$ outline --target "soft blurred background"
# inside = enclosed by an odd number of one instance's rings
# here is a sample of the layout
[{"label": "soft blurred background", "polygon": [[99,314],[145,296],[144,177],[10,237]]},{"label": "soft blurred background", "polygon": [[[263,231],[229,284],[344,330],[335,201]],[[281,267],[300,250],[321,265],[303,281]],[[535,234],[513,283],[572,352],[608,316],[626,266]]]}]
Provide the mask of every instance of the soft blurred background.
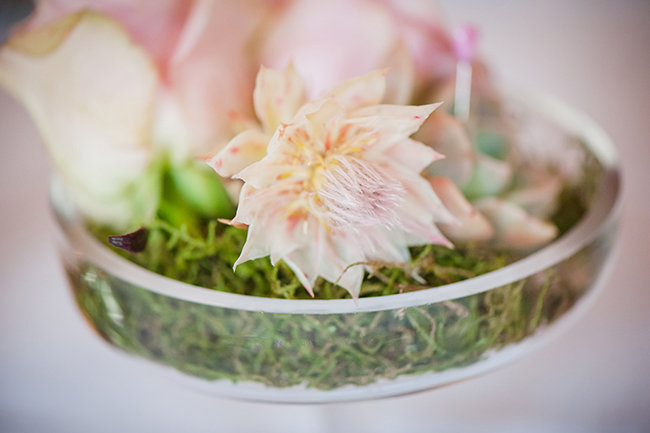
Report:
[{"label": "soft blurred background", "polygon": [[[220,431],[237,432],[389,432],[470,431],[507,432],[650,432],[650,345],[650,206],[648,198],[650,155],[650,49],[650,3],[646,0],[576,0],[570,1],[449,0],[442,2],[451,23],[476,23],[481,30],[481,52],[504,83],[540,90],[557,96],[595,118],[611,136],[621,151],[625,185],[625,206],[622,218],[618,261],[603,292],[591,309],[564,334],[533,354],[499,371],[442,389],[387,400],[318,406],[276,405],[233,401],[204,395],[164,379],[144,364],[111,349],[92,333],[75,308],[53,246],[52,224],[47,202],[48,163],[35,129],[25,111],[5,93],[0,93],[0,342],[0,432],[113,432],[117,431],[196,432]],[[7,15],[9,1],[0,1],[0,18]]]}]

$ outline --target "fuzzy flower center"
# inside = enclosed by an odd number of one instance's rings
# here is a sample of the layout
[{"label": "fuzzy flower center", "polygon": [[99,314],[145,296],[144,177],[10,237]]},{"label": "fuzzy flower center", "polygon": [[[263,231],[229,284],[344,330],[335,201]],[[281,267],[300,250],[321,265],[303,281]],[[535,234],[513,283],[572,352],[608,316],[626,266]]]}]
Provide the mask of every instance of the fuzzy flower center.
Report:
[{"label": "fuzzy flower center", "polygon": [[402,200],[403,187],[397,182],[381,172],[379,168],[368,162],[354,157],[335,156],[327,168],[320,171],[321,180],[316,191],[317,196],[327,210],[327,219],[332,227],[362,227],[383,224],[391,226],[398,220],[397,209]]},{"label": "fuzzy flower center", "polygon": [[403,201],[404,187],[390,176],[379,166],[363,158],[363,151],[376,140],[374,133],[360,128],[356,129],[345,126],[323,138],[310,136],[304,129],[297,130],[288,140],[294,145],[291,160],[297,162],[304,167],[299,194],[303,206],[291,206],[294,210],[298,207],[317,217],[328,229],[347,228],[361,228],[379,224],[390,227],[398,222],[398,210]]}]

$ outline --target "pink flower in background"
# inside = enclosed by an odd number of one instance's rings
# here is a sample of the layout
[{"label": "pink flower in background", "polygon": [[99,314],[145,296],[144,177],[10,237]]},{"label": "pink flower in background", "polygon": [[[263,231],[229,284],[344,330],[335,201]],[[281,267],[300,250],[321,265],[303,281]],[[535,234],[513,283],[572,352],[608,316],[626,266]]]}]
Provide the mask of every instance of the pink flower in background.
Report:
[{"label": "pink flower in background", "polygon": [[[317,278],[322,277],[347,289],[353,297],[358,297],[364,270],[360,264],[375,260],[401,262],[410,261],[409,246],[434,243],[450,245],[436,227],[435,222],[453,223],[454,219],[440,202],[429,184],[419,173],[432,162],[442,157],[429,147],[409,138],[438,105],[406,106],[381,104],[385,91],[385,78],[383,72],[374,72],[342,83],[318,100],[301,105],[303,84],[291,66],[282,74],[264,68],[259,72],[255,94],[255,107],[267,134],[254,129],[255,138],[242,139],[244,131],[208,163],[221,175],[233,174],[244,182],[236,215],[231,224],[248,226],[248,239],[236,264],[269,255],[273,264],[283,259],[310,293]],[[279,124],[269,141],[267,129]]]},{"label": "pink flower in background", "polygon": [[316,97],[343,80],[381,68],[390,68],[388,76],[388,100],[400,103],[408,103],[419,87],[453,75],[456,61],[450,39],[445,31],[442,16],[434,1],[411,0],[301,0],[286,3],[283,9],[273,17],[260,44],[260,60],[264,65],[280,69],[293,62],[299,74],[304,77],[310,97]]}]

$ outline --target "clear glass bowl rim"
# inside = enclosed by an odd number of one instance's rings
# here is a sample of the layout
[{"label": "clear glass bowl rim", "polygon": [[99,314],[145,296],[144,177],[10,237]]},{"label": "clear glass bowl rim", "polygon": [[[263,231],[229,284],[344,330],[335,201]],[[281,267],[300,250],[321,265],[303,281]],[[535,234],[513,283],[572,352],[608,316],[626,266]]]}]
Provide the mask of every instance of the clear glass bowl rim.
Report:
[{"label": "clear glass bowl rim", "polygon": [[548,118],[567,131],[580,137],[592,153],[598,158],[604,169],[601,189],[592,207],[579,223],[563,236],[541,249],[503,268],[463,281],[402,294],[363,298],[354,301],[350,299],[324,300],[298,300],[267,298],[228,293],[192,285],[162,276],[139,266],[117,255],[87,232],[80,221],[68,212],[64,211],[61,196],[55,192],[61,185],[53,179],[51,200],[59,235],[73,247],[75,253],[109,273],[146,290],[181,300],[200,304],[233,309],[270,313],[299,314],[340,314],[392,310],[436,303],[461,298],[483,292],[521,280],[555,265],[568,258],[591,242],[617,219],[621,205],[620,171],[617,151],[607,134],[589,117],[552,97],[533,93],[527,93],[516,98],[537,113]]}]

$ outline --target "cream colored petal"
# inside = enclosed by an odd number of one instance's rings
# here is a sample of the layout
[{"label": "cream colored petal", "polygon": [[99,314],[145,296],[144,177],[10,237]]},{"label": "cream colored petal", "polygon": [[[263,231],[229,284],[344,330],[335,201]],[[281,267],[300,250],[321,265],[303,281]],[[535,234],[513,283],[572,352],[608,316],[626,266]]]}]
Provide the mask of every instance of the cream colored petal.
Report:
[{"label": "cream colored petal", "polygon": [[55,21],[40,29],[17,34],[8,45],[0,49],[0,84],[24,104],[32,116],[57,168],[67,182],[108,204],[112,200],[122,200],[126,187],[143,174],[150,157],[149,131],[157,82],[157,75],[151,60],[141,48],[133,44],[126,32],[116,21],[100,13],[84,11]]},{"label": "cream colored petal", "polygon": [[270,232],[262,227],[254,227],[252,226],[248,228],[246,241],[238,258],[234,264],[233,269],[236,269],[239,265],[248,261],[267,256],[269,254],[267,237]]},{"label": "cream colored petal", "polygon": [[234,137],[224,148],[213,157],[207,161],[208,165],[214,169],[221,177],[230,177],[240,172],[250,165],[262,159],[266,154],[266,149],[270,137],[258,130],[251,129],[243,132]]},{"label": "cream colored petal", "polygon": [[510,248],[523,249],[535,248],[543,245],[549,242],[556,237],[558,232],[556,227],[552,224],[535,217],[516,205],[512,203],[496,198],[487,198],[475,203],[475,207],[487,217],[495,229],[495,236],[494,241],[499,245]]},{"label": "cream colored petal", "polygon": [[324,150],[326,146],[324,142],[326,139],[326,131],[328,130],[328,126],[333,119],[341,114],[341,106],[333,99],[326,99],[315,111],[306,113],[305,116],[309,122],[309,129],[308,131],[311,137],[316,137],[322,139],[317,143],[321,146],[319,150]]},{"label": "cream colored petal", "polygon": [[307,175],[306,170],[286,163],[276,163],[271,159],[276,157],[267,155],[265,158],[258,162],[250,165],[233,177],[239,179],[258,189],[271,187],[275,183],[282,180],[290,179],[298,180],[302,179]]},{"label": "cream colored petal", "polygon": [[[301,248],[295,249],[283,255],[282,259],[294,272],[310,295],[314,297],[313,286],[317,279],[321,276],[320,268],[323,263],[323,253],[326,241],[323,226],[312,219],[308,220],[304,220],[297,226],[293,230],[296,241],[302,243]],[[310,227],[301,227],[302,224],[306,224]],[[281,241],[286,244],[290,239]]]},{"label": "cream colored petal", "polygon": [[[304,267],[301,263],[304,257],[300,255],[296,255],[293,257],[285,257],[284,261],[294,273],[307,292],[314,298],[313,285],[314,283],[313,278],[314,277],[309,275],[305,272]],[[299,260],[297,262],[293,260]]]},{"label": "cream colored petal", "polygon": [[363,237],[358,237],[353,234],[350,237],[354,239],[356,237],[363,241],[359,243],[363,248],[365,256],[370,260],[374,260],[392,262],[407,262],[410,258],[410,254],[405,240],[402,231],[388,226],[377,226],[364,229]]},{"label": "cream colored petal", "polygon": [[271,133],[276,130],[281,123],[286,123],[290,121],[296,113],[298,109],[305,101],[305,93],[304,84],[300,76],[296,72],[292,64],[289,64],[283,72],[281,72],[261,67],[256,78],[256,84],[254,92],[254,101],[255,111],[263,126],[264,130]]},{"label": "cream colored petal", "polygon": [[319,274],[328,281],[333,282],[346,289],[351,295],[353,299],[357,299],[359,295],[364,273],[364,266],[358,263],[367,261],[367,259],[354,241],[355,240],[344,236],[336,236],[329,239],[325,246],[322,260],[319,267]]},{"label": "cream colored petal", "polygon": [[386,87],[385,70],[376,70],[365,75],[353,78],[342,83],[331,90],[325,97],[334,99],[345,109],[349,111],[363,107],[372,106],[380,103],[383,99]]},{"label": "cream colored petal", "polygon": [[443,204],[456,219],[458,224],[438,224],[442,232],[454,242],[479,241],[484,241],[492,238],[494,231],[489,221],[479,212],[473,207],[454,183],[449,178],[432,176],[428,179],[435,192]]}]

